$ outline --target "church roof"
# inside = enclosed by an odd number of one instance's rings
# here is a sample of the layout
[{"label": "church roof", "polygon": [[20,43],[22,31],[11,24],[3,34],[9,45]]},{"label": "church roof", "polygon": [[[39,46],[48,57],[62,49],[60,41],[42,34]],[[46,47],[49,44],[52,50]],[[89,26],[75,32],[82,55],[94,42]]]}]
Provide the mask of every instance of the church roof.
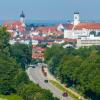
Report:
[{"label": "church roof", "polygon": [[74,24],[68,24],[64,25],[67,30],[72,30],[74,26],[74,31],[75,30],[79,30],[86,29],[94,29],[94,30],[96,29],[100,29],[100,23],[80,23],[77,25],[75,27]]}]

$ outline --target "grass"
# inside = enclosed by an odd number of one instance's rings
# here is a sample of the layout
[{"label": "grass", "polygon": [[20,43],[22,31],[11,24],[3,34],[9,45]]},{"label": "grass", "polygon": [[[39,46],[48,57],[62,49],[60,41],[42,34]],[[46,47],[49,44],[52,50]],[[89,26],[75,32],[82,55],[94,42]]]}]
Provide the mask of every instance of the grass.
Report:
[{"label": "grass", "polygon": [[6,95],[8,96],[4,95],[0,95],[0,100],[23,100],[21,97],[13,94],[11,95]]},{"label": "grass", "polygon": [[70,96],[74,99],[72,100],[79,100],[78,97],[79,96],[77,96],[70,91],[69,89],[64,87],[59,83],[53,80],[49,80],[49,82],[57,88],[61,90],[63,92],[65,92],[66,91],[69,95]]}]

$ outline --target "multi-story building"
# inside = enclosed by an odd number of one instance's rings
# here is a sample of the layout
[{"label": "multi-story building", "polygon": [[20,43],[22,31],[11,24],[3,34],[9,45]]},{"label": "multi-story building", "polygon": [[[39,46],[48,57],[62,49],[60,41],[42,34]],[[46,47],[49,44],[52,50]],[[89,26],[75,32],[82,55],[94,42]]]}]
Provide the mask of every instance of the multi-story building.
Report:
[{"label": "multi-story building", "polygon": [[88,36],[90,37],[82,37],[77,39],[77,48],[82,47],[88,46],[86,47],[94,45],[99,46],[100,46],[100,37],[97,37],[93,35]]},{"label": "multi-story building", "polygon": [[100,23],[88,22],[80,22],[80,17],[79,12],[75,12],[74,15],[74,21],[72,23],[68,24],[65,25],[64,38],[70,38],[77,39],[81,37],[86,36],[88,37],[89,36],[91,31],[95,31],[97,35],[98,33],[99,35],[100,29]]}]

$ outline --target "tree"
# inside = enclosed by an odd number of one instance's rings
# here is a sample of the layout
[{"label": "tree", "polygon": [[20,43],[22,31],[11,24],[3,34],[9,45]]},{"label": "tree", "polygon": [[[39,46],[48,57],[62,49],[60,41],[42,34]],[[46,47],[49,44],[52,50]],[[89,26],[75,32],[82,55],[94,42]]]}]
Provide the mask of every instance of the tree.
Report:
[{"label": "tree", "polygon": [[12,57],[16,59],[17,63],[21,64],[22,68],[25,69],[25,66],[31,63],[31,61],[32,57],[31,59],[32,52],[31,47],[27,45],[21,44],[17,44],[10,46],[10,53]]},{"label": "tree", "polygon": [[6,28],[2,27],[0,27],[0,54],[5,53],[3,54],[9,55],[8,51],[9,49],[9,41],[10,35],[6,30]]},{"label": "tree", "polygon": [[15,83],[17,87],[21,84],[27,84],[29,81],[29,79],[26,73],[26,72],[21,70],[18,74],[15,79],[17,81]]},{"label": "tree", "polygon": [[51,91],[42,89],[37,85],[32,83],[28,83],[30,84],[26,84],[24,85],[19,87],[18,90],[18,94],[24,98],[24,100],[56,100],[55,97],[54,99],[52,93],[49,92]]},{"label": "tree", "polygon": [[8,94],[12,93],[16,91],[15,86],[15,78],[18,72],[19,72],[19,68],[15,61],[11,58],[6,58],[5,60],[5,57],[0,57],[0,93],[4,94]]}]

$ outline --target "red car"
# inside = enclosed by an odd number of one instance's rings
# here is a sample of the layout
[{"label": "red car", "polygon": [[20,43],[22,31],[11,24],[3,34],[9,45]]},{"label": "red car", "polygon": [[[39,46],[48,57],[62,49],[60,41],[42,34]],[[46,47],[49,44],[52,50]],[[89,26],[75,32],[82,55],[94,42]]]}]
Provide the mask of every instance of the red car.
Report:
[{"label": "red car", "polygon": [[66,93],[65,91],[63,94],[64,97],[67,97],[68,95],[67,91]]}]

